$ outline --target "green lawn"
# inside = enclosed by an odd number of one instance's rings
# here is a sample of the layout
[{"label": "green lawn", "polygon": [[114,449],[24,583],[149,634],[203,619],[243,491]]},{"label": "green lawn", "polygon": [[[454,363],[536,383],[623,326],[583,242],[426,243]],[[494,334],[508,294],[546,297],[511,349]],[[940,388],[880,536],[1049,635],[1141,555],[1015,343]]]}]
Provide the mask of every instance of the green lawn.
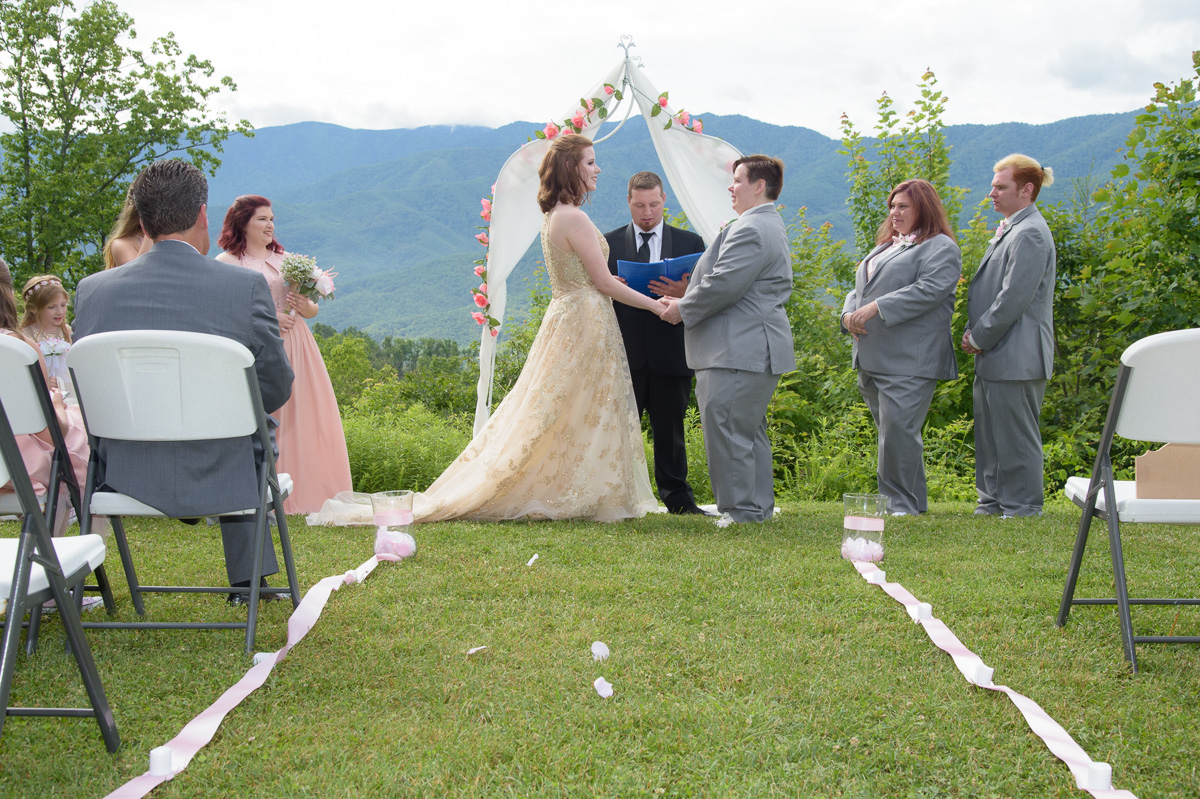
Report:
[{"label": "green lawn", "polygon": [[[971,687],[900,606],[839,559],[840,504],[792,504],[771,524],[717,530],[707,519],[657,516],[626,523],[446,523],[418,527],[416,558],[379,567],[366,583],[335,592],[317,625],[260,689],[228,717],[215,738],[183,773],[154,792],[159,797],[481,795],[883,796],[1082,797],[1068,769],[1048,752],[1005,696]],[[1094,757],[1113,765],[1114,785],[1148,798],[1200,794],[1196,757],[1200,647],[1141,646],[1139,675],[1131,676],[1122,656],[1114,609],[1077,608],[1065,630],[1053,626],[1078,512],[1059,501],[1039,520],[974,518],[967,504],[937,505],[927,517],[889,519],[885,567],[995,670],[995,679],[1035,699]],[[7,796],[101,796],[147,769],[148,756],[241,676],[250,665],[237,632],[89,632],[124,745],[109,756],[93,720],[9,718],[0,741],[0,794]],[[1127,527],[1133,594],[1195,596],[1200,559],[1192,529]],[[146,576],[202,573],[204,582],[223,579],[217,530],[135,522],[131,535]],[[19,663],[13,703],[87,703],[52,619],[36,657]],[[307,586],[369,558],[372,534],[361,529],[307,528],[292,519],[301,582]],[[1135,630],[1199,634],[1200,609],[1135,609]],[[233,617],[220,598],[149,598],[155,618]],[[1106,538],[1097,525],[1086,559],[1080,595],[1112,595]],[[285,643],[285,602],[264,606],[258,649],[275,649]],[[133,616],[114,551],[109,560],[123,616]],[[612,649],[610,660],[596,664],[588,648],[598,638]],[[601,700],[591,685],[601,675],[614,685],[615,696]]]}]

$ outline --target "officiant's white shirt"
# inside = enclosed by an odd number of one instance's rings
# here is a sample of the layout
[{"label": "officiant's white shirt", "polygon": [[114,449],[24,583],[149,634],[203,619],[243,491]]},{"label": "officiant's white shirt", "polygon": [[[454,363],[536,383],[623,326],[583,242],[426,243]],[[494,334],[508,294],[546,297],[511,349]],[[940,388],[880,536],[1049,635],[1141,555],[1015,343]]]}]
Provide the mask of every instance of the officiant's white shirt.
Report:
[{"label": "officiant's white shirt", "polygon": [[652,262],[662,261],[661,257],[664,220],[660,219],[659,223],[650,231],[644,231],[636,224],[634,224],[636,235],[636,239],[635,243],[640,247],[643,232],[652,234],[648,241],[650,249],[650,256],[649,261]]}]

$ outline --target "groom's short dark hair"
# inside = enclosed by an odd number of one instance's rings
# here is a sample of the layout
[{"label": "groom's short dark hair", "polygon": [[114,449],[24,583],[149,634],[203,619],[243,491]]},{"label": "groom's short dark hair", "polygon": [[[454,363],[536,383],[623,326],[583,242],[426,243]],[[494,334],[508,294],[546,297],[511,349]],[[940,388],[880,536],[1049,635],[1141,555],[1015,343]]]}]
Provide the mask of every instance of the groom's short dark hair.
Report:
[{"label": "groom's short dark hair", "polygon": [[746,174],[751,184],[760,180],[765,181],[765,194],[768,200],[774,201],[779,197],[783,184],[784,163],[780,159],[760,154],[756,154],[739,158],[733,165],[734,172],[741,165],[746,166]]},{"label": "groom's short dark hair", "polygon": [[640,171],[631,177],[629,181],[627,196],[632,197],[632,192],[636,190],[664,189],[662,180],[656,173],[649,171]]}]

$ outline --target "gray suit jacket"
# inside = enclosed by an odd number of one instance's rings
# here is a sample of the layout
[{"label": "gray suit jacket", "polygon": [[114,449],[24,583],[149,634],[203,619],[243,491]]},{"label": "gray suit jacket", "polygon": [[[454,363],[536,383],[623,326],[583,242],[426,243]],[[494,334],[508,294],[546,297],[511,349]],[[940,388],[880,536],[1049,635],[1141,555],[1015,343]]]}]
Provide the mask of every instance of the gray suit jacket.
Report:
[{"label": "gray suit jacket", "polygon": [[773,203],[768,202],[749,209],[723,230],[700,258],[684,296],[677,302],[685,330],[687,361],[692,369],[721,368],[782,374],[796,369],[792,332],[784,306],[792,293],[793,277],[786,226]]},{"label": "gray suit jacket", "polygon": [[[245,268],[223,264],[203,256],[187,243],[169,240],[158,243],[143,256],[119,268],[88,276],[77,285],[75,339],[101,332],[144,329],[179,330],[220,335],[245,345],[253,355],[265,410],[271,414],[290,397],[293,375],[278,332],[278,321],[268,285],[261,274]],[[196,516],[227,502],[245,508],[257,505],[257,488],[253,465],[253,439],[249,437],[211,442],[102,442],[99,454],[104,466],[104,485],[127,494],[173,517]]]},{"label": "gray suit jacket", "polygon": [[948,380],[958,376],[951,326],[957,284],[961,274],[961,258],[958,245],[946,235],[940,234],[919,244],[881,256],[876,263],[872,280],[866,281],[866,261],[890,247],[890,242],[877,246],[856,270],[855,287],[846,298],[842,313],[849,313],[872,302],[877,302],[879,314],[866,323],[867,334],[853,343],[853,363],[855,367],[879,374],[900,375]]},{"label": "gray suit jacket", "polygon": [[975,360],[976,374],[986,380],[1015,380],[1048,379],[1052,374],[1054,340],[1053,331],[1053,296],[1056,280],[1056,251],[1048,225],[1034,204],[1013,215],[1002,236],[990,244],[970,285],[968,293],[968,329],[977,347],[984,351]]}]

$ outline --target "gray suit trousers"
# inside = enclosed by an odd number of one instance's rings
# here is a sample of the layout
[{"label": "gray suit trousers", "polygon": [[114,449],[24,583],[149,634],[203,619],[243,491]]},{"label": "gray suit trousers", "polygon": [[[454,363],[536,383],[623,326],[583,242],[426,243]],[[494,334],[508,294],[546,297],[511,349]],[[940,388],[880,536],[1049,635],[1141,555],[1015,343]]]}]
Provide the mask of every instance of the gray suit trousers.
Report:
[{"label": "gray suit trousers", "polygon": [[[253,515],[221,516],[220,521],[227,573],[230,584],[247,583],[251,580],[253,569],[253,536],[255,523]],[[275,518],[272,512],[268,517],[268,524],[263,547],[262,576],[269,576],[278,573],[278,564],[269,527]],[[273,461],[279,456],[276,439],[277,420],[272,416],[268,416],[267,421]],[[256,464],[261,457],[262,449],[259,438],[254,436],[254,452]]]},{"label": "gray suit trousers", "polygon": [[878,431],[878,455],[877,470],[878,492],[889,498],[888,511],[911,514],[925,513],[928,508],[926,479],[923,461],[922,427],[937,385],[937,379],[900,375],[876,374],[859,368],[857,385],[870,410]]},{"label": "gray suit trousers", "polygon": [[711,483],[719,512],[728,514],[737,522],[760,522],[771,518],[774,511],[773,468],[771,447],[767,432],[766,413],[780,375],[721,368],[696,369],[696,394],[700,410]]},{"label": "gray suit trousers", "polygon": [[976,375],[973,386],[976,462],[976,484],[979,497],[979,508],[989,513],[1011,516],[1032,516],[1041,514],[1044,500],[1044,465],[1039,423],[1040,411],[1046,387],[1046,379],[993,381],[982,379]]}]

